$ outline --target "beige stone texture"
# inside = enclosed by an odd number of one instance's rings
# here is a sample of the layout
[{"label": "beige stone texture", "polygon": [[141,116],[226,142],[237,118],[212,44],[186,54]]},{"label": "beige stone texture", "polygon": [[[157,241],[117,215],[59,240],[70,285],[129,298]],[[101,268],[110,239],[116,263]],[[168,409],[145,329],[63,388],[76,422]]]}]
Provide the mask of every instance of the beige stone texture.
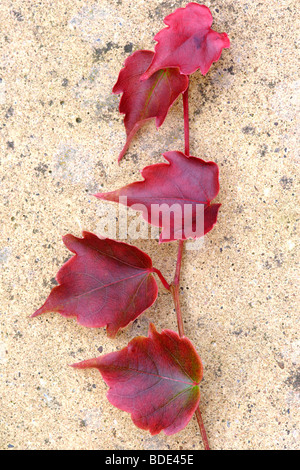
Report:
[{"label": "beige stone texture", "polygon": [[[100,234],[103,214],[114,206],[92,197],[95,192],[112,190],[141,178],[139,171],[146,165],[162,161],[162,151],[184,149],[181,99],[174,105],[162,127],[157,132],[153,121],[141,129],[119,167],[116,159],[124,143],[123,116],[118,113],[119,97],[110,93],[122,64],[131,51],[154,48],[153,35],[164,27],[163,18],[178,7],[187,5],[184,1],[108,0],[2,0],[0,11],[0,140],[1,214],[0,266],[1,270],[0,347],[1,388],[0,399],[0,449],[185,449],[202,449],[200,434],[194,419],[179,433],[169,437],[162,433],[154,437],[134,426],[129,415],[111,406],[106,398],[107,387],[97,370],[73,370],[68,364],[123,348],[135,335],[147,335],[149,321],[153,321],[159,331],[164,328],[177,329],[171,296],[161,286],[156,304],[113,340],[107,338],[105,330],[84,328],[74,320],[52,313],[31,319],[30,315],[42,304],[53,286],[56,273],[69,255],[60,238],[68,232],[80,237],[83,229]],[[218,163],[220,170],[220,192],[216,201],[222,203],[218,222],[199,250],[186,250],[182,269],[181,296],[186,334],[192,340],[204,363],[204,378],[201,384],[201,409],[212,449],[299,449],[299,346],[297,302],[297,189],[296,150],[299,127],[299,57],[296,43],[299,20],[296,0],[210,0],[205,3],[214,15],[214,30],[228,32],[232,45],[204,78],[198,71],[191,77],[190,94],[191,154]],[[155,265],[172,281],[177,251],[176,243],[159,245],[155,240],[129,240],[152,256]],[[131,212],[131,221],[139,216]]]}]

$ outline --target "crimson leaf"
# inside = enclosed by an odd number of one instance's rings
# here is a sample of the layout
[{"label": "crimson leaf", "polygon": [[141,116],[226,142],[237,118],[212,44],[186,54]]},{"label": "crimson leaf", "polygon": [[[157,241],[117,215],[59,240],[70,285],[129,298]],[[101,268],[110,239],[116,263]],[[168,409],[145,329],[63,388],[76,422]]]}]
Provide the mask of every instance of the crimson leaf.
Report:
[{"label": "crimson leaf", "polygon": [[34,316],[53,311],[58,312],[67,317],[76,316],[79,324],[89,327],[102,327],[107,325],[107,335],[113,338],[120,328],[124,328],[154,303],[157,297],[158,288],[152,273],[155,271],[149,256],[134,246],[108,239],[100,239],[94,234],[87,232],[83,232],[83,239],[68,235],[64,236],[63,240],[68,249],[77,255],[66,262],[57,274],[57,281],[60,285],[54,287],[44,305],[33,314]]},{"label": "crimson leaf", "polygon": [[[172,151],[162,154],[169,163],[161,163],[148,166],[141,171],[144,181],[135,182],[115,191],[96,194],[98,198],[124,204],[142,212],[143,218],[153,225],[162,227],[162,232],[160,236],[160,241],[164,242],[178,239],[197,238],[205,234],[211,230],[216,222],[220,204],[210,204],[210,201],[216,197],[219,191],[219,185],[218,176],[219,172],[217,164],[191,156],[187,156],[178,151]],[[197,215],[197,207],[202,206],[203,212]]]},{"label": "crimson leaf", "polygon": [[178,334],[170,330],[163,330],[161,334],[157,332],[153,324],[150,324],[148,337],[135,337],[124,349],[93,359],[74,364],[73,367],[82,369],[89,368],[97,368],[110,388],[107,395],[108,399],[113,405],[122,410],[130,413],[135,425],[145,430],[149,430],[152,435],[157,434],[163,430],[168,436],[183,429],[187,425],[198,406],[200,398],[199,384],[203,375],[203,369],[201,360],[189,339],[185,337],[180,338]]},{"label": "crimson leaf", "polygon": [[155,49],[155,54],[152,62],[147,71],[143,74],[142,79],[147,79],[159,69],[172,67],[179,68],[181,73],[187,75],[191,74],[200,68],[202,74],[205,75],[213,63],[219,60],[223,48],[230,48],[230,42],[226,33],[219,33],[211,29],[213,18],[211,13],[208,7],[193,2],[188,4],[185,8],[180,8],[166,17],[163,21],[168,27],[160,31],[154,38],[157,42]]},{"label": "crimson leaf", "polygon": [[172,69],[166,69],[157,71],[148,79],[143,81],[139,80],[152,61],[154,55],[153,51],[139,50],[126,59],[124,67],[120,72],[117,82],[112,91],[116,94],[123,93],[119,107],[120,112],[125,114],[124,123],[126,129],[127,139],[126,143],[119,156],[119,162],[125,154],[129,146],[132,139],[141,126],[148,120],[152,118],[156,118],[156,124],[157,128],[162,125],[167,115],[169,109],[178,96],[186,90],[189,82],[188,77],[180,74],[178,70]]}]

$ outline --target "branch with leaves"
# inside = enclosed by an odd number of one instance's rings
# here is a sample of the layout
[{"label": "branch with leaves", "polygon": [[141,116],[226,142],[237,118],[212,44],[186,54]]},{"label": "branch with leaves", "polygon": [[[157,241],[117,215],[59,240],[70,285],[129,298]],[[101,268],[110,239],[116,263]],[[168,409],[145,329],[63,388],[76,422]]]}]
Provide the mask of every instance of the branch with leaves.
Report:
[{"label": "branch with leaves", "polygon": [[[203,371],[201,360],[190,340],[185,336],[179,294],[181,267],[185,240],[199,238],[211,230],[216,223],[220,204],[211,203],[219,193],[219,172],[217,164],[189,155],[189,75],[199,69],[204,76],[213,63],[219,59],[223,48],[228,48],[230,43],[226,33],[218,33],[211,29],[213,18],[208,7],[190,2],[185,8],[180,8],[165,18],[166,27],[155,36],[156,43],[155,52],[140,49],[128,57],[113,89],[114,94],[122,94],[119,109],[123,115],[127,138],[118,160],[122,160],[139,128],[148,120],[155,118],[157,128],[162,125],[174,101],[182,94],[183,100],[185,151],[170,151],[162,154],[167,162],[150,165],[142,170],[143,181],[133,182],[118,190],[96,194],[98,198],[119,203],[124,201],[128,207],[141,207],[142,216],[148,223],[161,229],[159,240],[162,243],[178,241],[178,257],[173,281],[170,285],[159,269],[154,267],[151,258],[138,248],[128,244],[106,238],[99,238],[90,232],[83,232],[83,239],[69,234],[62,238],[66,246],[75,255],[59,269],[56,279],[58,283],[52,290],[44,305],[32,315],[37,316],[46,312],[57,312],[66,317],[76,317],[79,323],[87,327],[105,327],[109,337],[114,338],[119,330],[131,323],[155,302],[158,294],[157,277],[172,295],[176,311],[179,334],[168,329],[158,333],[154,325],[150,324],[148,337],[137,336],[122,350],[72,365],[80,369],[97,367],[109,388],[107,398],[114,406],[131,414],[134,424],[154,435],[162,431],[169,435],[179,432],[188,424],[195,413],[205,449],[209,451],[209,445],[199,406],[200,398],[199,385],[202,379]],[[203,209],[201,230],[197,230],[197,210],[199,206]],[[170,208],[175,206],[180,210],[170,219]],[[185,210],[188,205],[191,209],[188,215]]]}]

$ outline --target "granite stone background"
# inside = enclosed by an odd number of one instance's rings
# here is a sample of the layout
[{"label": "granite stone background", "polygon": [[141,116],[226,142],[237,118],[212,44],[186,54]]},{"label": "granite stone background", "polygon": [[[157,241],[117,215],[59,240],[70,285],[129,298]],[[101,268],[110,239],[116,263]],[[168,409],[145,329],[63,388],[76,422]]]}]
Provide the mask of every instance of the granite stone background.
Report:
[{"label": "granite stone background", "polygon": [[[30,315],[44,302],[55,282],[55,274],[70,254],[60,239],[67,232],[80,236],[83,229],[100,234],[102,217],[111,205],[93,198],[94,191],[109,191],[141,178],[139,171],[148,164],[162,161],[161,153],[168,150],[183,150],[182,104],[179,99],[158,132],[150,121],[139,133],[121,165],[116,162],[125,138],[123,118],[118,111],[119,97],[110,93],[125,58],[136,49],[154,49],[153,35],[164,27],[163,18],[176,8],[188,4],[184,1],[106,0],[2,0],[0,11],[0,135],[1,225],[0,258],[1,280],[0,335],[0,446],[6,449],[202,449],[200,435],[194,418],[179,434],[167,437],[163,433],[153,437],[134,427],[128,414],[111,406],[106,399],[107,387],[96,370],[73,370],[68,364],[123,348],[135,335],[146,335],[150,320],[160,329],[177,327],[170,295],[161,287],[156,304],[113,340],[108,340],[104,329],[87,329],[54,313],[31,319]],[[210,0],[205,2],[214,15],[214,30],[228,32],[232,45],[204,78],[198,71],[190,78],[191,154],[219,164],[221,189],[217,201],[222,203],[218,223],[206,237],[202,248],[184,253],[181,295],[186,331],[202,358],[205,370],[201,388],[201,409],[212,449],[299,449],[299,346],[296,280],[297,242],[297,133],[299,129],[299,56],[296,42],[299,23],[296,0]],[[134,244],[146,251],[168,279],[172,279],[177,251],[176,243],[158,245],[155,240],[133,240]],[[131,211],[130,218],[135,221],[137,215]]]}]

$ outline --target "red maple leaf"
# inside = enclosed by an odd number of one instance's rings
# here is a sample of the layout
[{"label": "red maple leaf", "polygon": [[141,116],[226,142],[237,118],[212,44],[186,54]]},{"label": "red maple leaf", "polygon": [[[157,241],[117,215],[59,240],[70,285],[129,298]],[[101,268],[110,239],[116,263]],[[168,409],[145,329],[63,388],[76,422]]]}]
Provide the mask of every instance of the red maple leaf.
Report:
[{"label": "red maple leaf", "polygon": [[141,126],[149,119],[156,118],[156,127],[159,128],[163,123],[167,115],[169,109],[180,94],[184,92],[188,86],[189,81],[187,77],[180,74],[178,70],[172,69],[159,70],[148,79],[143,81],[139,80],[151,63],[154,55],[153,51],[140,50],[135,52],[125,60],[124,68],[120,72],[117,82],[112,91],[116,94],[123,93],[119,107],[119,112],[125,114],[124,122],[127,138],[125,145],[119,156],[118,161],[120,161],[125,154],[129,146],[132,139]]},{"label": "red maple leaf", "polygon": [[157,271],[152,267],[152,262],[149,256],[134,246],[108,239],[100,239],[94,234],[87,232],[83,232],[83,239],[68,235],[63,237],[64,243],[75,255],[62,266],[58,273],[56,278],[59,285],[53,288],[48,298],[42,307],[31,316],[36,316],[46,312],[58,312],[64,316],[69,317],[76,316],[79,324],[89,327],[102,327],[107,325],[107,335],[113,338],[120,328],[124,328],[154,303],[157,297],[158,288],[152,273]]},{"label": "red maple leaf", "polygon": [[107,395],[109,401],[118,408],[130,413],[135,425],[145,430],[149,430],[152,435],[157,434],[162,430],[168,435],[174,434],[184,428],[189,422],[198,406],[200,398],[199,384],[202,379],[203,371],[201,360],[189,339],[181,336],[170,330],[163,330],[161,334],[157,332],[153,324],[150,324],[148,337],[135,337],[124,349],[93,359],[74,364],[73,367],[82,369],[89,368],[97,368],[110,388]]},{"label": "red maple leaf", "polygon": [[[98,198],[124,204],[135,210],[141,211],[143,218],[153,225],[162,227],[162,232],[160,236],[160,241],[164,242],[190,238],[198,238],[204,235],[212,229],[216,222],[220,204],[209,204],[219,193],[218,166],[213,162],[208,162],[192,156],[187,156],[178,151],[171,151],[163,154],[168,163],[161,163],[148,166],[141,171],[144,181],[135,182],[115,191],[96,194]],[[203,210],[197,213],[197,206]]]},{"label": "red maple leaf", "polygon": [[178,68],[182,74],[189,75],[199,69],[204,76],[207,73],[213,62],[216,62],[220,57],[223,48],[230,48],[230,42],[226,33],[219,33],[211,29],[213,18],[211,13],[208,7],[191,2],[184,8],[180,8],[166,17],[163,21],[168,27],[160,31],[154,38],[157,42],[152,63],[142,77],[142,80],[147,79],[158,70],[164,68]]}]

